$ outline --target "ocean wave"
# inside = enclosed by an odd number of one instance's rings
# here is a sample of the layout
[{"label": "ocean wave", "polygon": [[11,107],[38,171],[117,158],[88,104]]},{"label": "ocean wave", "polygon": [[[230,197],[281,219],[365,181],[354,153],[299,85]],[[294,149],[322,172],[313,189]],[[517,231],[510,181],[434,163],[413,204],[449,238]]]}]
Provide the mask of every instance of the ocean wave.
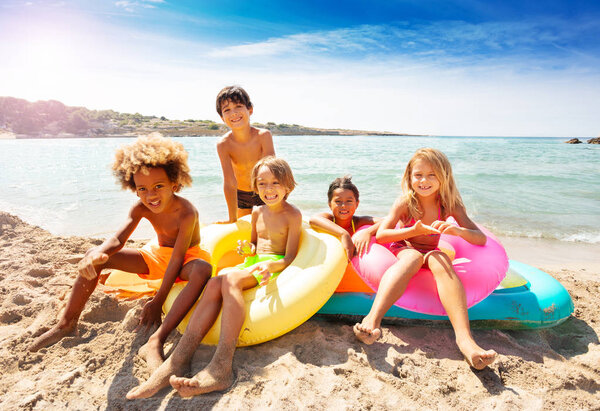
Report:
[{"label": "ocean wave", "polygon": [[600,233],[577,233],[579,234],[574,234],[560,239],[561,241],[572,242],[579,242],[595,244],[600,244]]}]

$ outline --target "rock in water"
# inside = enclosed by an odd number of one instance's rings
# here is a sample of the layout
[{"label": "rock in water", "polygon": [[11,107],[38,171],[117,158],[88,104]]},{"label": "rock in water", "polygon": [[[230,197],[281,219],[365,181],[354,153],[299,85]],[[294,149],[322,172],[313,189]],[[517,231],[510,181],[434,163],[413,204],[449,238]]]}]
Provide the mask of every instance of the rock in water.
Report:
[{"label": "rock in water", "polygon": [[595,137],[597,138],[593,138],[588,140],[588,144],[600,144],[600,137]]},{"label": "rock in water", "polygon": [[580,144],[583,142],[581,141],[577,138],[573,138],[569,140],[564,143],[571,144]]}]

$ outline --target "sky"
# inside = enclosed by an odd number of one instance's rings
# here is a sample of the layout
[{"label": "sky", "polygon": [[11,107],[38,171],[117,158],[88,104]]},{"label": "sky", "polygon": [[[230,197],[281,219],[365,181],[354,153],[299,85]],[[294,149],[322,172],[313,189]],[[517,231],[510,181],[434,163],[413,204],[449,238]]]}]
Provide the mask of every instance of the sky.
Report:
[{"label": "sky", "polygon": [[237,83],[248,91],[255,107],[252,121],[297,124],[314,127],[371,130],[430,135],[596,137],[600,132],[600,1],[475,1],[374,0],[368,1],[232,1],[121,0],[117,1],[36,1],[0,0],[0,96],[11,96],[33,101],[54,99],[69,105],[181,119],[205,119],[220,121],[215,109],[215,98],[220,88]]}]

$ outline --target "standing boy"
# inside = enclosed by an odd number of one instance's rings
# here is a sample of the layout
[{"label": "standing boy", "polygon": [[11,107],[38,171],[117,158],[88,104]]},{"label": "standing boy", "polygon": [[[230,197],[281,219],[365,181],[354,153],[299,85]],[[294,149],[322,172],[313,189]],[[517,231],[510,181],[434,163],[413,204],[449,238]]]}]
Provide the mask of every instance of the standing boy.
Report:
[{"label": "standing boy", "polygon": [[253,112],[253,106],[247,93],[244,89],[238,86],[229,86],[221,90],[217,96],[216,107],[218,113],[224,122],[230,129],[217,144],[217,150],[223,171],[224,183],[224,193],[228,210],[228,219],[225,223],[233,223],[240,217],[251,213],[253,206],[264,204],[258,195],[252,191],[250,177],[255,164],[263,157],[275,154],[273,145],[272,136],[269,130],[261,129],[251,126],[250,121],[250,116]]},{"label": "standing boy", "polygon": [[[144,305],[139,324],[148,328],[161,323],[162,306],[172,286],[178,278],[189,282],[180,294],[164,321],[140,351],[152,370],[158,367],[163,361],[163,344],[169,334],[181,321],[198,298],[211,275],[212,269],[209,263],[201,259],[203,252],[199,249],[200,233],[197,210],[190,202],[176,194],[182,187],[191,185],[192,180],[187,162],[187,153],[182,144],[158,135],[151,135],[146,137],[140,137],[132,144],[117,149],[113,170],[123,188],[133,190],[140,199],[132,206],[124,223],[115,234],[100,245],[89,249],[78,265],[79,274],[72,288],[70,297],[58,323],[35,340],[29,349],[35,351],[55,343],[76,330],[79,317],[87,301],[97,285],[101,271],[106,267],[139,274],[143,278],[155,279],[162,278],[162,283],[156,295]],[[142,218],[149,220],[157,234],[158,244],[150,243],[141,249],[125,248],[126,242]]]}]

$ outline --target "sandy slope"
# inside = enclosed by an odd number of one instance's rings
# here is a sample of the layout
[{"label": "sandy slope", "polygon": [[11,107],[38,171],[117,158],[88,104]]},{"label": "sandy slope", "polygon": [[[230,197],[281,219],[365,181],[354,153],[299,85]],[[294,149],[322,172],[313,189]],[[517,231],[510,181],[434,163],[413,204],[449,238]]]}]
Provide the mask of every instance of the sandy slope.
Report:
[{"label": "sandy slope", "polygon": [[[52,324],[74,279],[74,257],[100,241],[85,238],[53,236],[42,229],[25,224],[15,217],[0,212],[0,409],[198,409],[207,407],[245,409],[255,408],[292,409],[298,408],[375,409],[556,409],[600,409],[600,348],[598,337],[600,326],[600,308],[597,303],[600,292],[599,270],[556,270],[551,273],[567,287],[576,305],[575,315],[557,328],[538,331],[508,331],[476,329],[473,334],[479,343],[500,353],[499,360],[489,369],[475,373],[465,364],[454,344],[452,331],[446,323],[435,326],[410,323],[386,325],[383,340],[369,347],[358,343],[352,334],[351,323],[329,318],[314,318],[285,336],[258,346],[240,349],[236,355],[237,383],[228,391],[185,400],[167,389],[149,400],[127,401],[124,393],[148,375],[143,362],[135,355],[144,338],[134,333],[141,302],[117,300],[101,292],[94,293],[81,319],[77,335],[32,355],[25,350],[38,326]],[[214,348],[201,346],[194,357],[193,370],[199,371],[212,354]],[[178,334],[170,342],[176,344]]]}]

